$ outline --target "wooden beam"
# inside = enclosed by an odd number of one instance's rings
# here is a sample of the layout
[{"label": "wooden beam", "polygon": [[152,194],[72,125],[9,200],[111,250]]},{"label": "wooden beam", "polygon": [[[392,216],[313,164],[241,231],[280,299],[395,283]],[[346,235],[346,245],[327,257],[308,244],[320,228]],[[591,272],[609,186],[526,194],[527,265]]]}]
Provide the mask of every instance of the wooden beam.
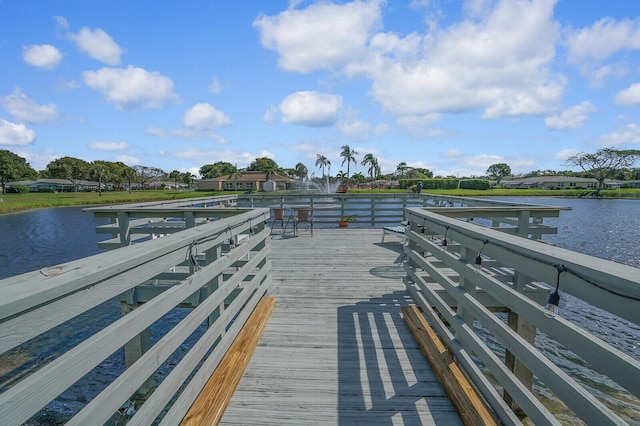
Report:
[{"label": "wooden beam", "polygon": [[181,425],[195,426],[206,425],[217,425],[220,421],[229,402],[247,366],[256,347],[268,320],[275,306],[276,301],[275,297],[265,297],[258,304],[216,369],[183,419]]},{"label": "wooden beam", "polygon": [[433,330],[428,324],[416,306],[405,306],[401,308],[404,319],[444,388],[462,419],[465,425],[498,425],[499,423],[464,374]]}]

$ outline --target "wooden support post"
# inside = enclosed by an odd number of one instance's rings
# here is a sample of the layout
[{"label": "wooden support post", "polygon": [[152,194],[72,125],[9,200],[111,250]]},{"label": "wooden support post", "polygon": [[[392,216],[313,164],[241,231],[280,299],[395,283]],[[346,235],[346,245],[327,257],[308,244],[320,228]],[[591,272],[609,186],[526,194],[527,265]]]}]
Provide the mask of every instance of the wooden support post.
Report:
[{"label": "wooden support post", "polygon": [[[127,368],[134,364],[143,354],[151,348],[151,340],[150,329],[148,328],[125,344],[125,364]],[[155,385],[154,377],[152,376],[136,391],[134,399],[140,399],[144,400],[151,392],[154,389]],[[121,313],[123,316],[131,312],[136,308],[136,304],[130,304],[123,301],[121,304]]]},{"label": "wooden support post", "polygon": [[130,225],[129,216],[127,212],[118,212],[117,215],[119,232],[120,242],[121,246],[126,246],[130,245],[131,240],[130,229]]},{"label": "wooden support post", "polygon": [[[460,276],[459,283],[460,287],[462,288],[473,297],[475,298],[476,293],[477,289],[476,285],[470,280],[465,279],[463,276]],[[473,327],[474,318],[472,314],[469,310],[465,310],[462,306],[458,306],[457,311],[458,315],[471,327]],[[472,264],[475,262],[476,252],[467,247],[464,247],[462,253],[463,257],[467,262]]]},{"label": "wooden support post", "polygon": [[[511,310],[508,315],[508,326],[529,343],[535,346],[535,339],[537,328],[531,323]],[[505,364],[514,374],[528,389],[532,389],[533,383],[533,373],[516,358],[514,354],[507,350],[505,354]],[[526,276],[518,271],[514,271],[514,283],[518,291],[523,293],[527,280]],[[523,415],[522,410],[517,405],[511,396],[505,390],[504,399],[514,412]]]}]

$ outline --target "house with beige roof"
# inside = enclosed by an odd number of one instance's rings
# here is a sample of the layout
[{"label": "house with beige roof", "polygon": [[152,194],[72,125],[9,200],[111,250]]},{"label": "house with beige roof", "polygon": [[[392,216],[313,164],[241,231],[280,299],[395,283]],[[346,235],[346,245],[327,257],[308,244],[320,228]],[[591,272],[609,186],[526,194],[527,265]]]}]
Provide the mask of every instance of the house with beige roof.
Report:
[{"label": "house with beige roof", "polygon": [[271,174],[270,179],[273,183],[273,188],[269,184],[265,185],[267,181],[267,177],[265,172],[255,171],[246,171],[237,176],[229,175],[219,177],[212,179],[204,179],[196,181],[196,190],[201,191],[263,191],[286,190],[291,189],[295,180],[275,173]]},{"label": "house with beige roof", "polygon": [[[546,189],[550,190],[571,189],[597,189],[598,185],[597,179],[566,176],[558,175],[560,176],[540,176],[521,179],[503,180],[500,185],[505,188],[520,189]],[[604,189],[619,189],[623,184],[619,181],[607,179],[604,183]]]}]

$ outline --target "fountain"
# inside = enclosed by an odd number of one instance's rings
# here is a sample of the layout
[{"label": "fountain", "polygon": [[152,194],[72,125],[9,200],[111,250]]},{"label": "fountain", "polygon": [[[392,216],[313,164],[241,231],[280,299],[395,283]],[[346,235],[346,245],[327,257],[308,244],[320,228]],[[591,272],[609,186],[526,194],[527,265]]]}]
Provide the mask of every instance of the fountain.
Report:
[{"label": "fountain", "polygon": [[312,183],[314,187],[319,193],[324,194],[336,194],[342,185],[342,182],[339,180],[337,180],[332,182],[328,181],[323,182],[320,184],[313,182]]}]

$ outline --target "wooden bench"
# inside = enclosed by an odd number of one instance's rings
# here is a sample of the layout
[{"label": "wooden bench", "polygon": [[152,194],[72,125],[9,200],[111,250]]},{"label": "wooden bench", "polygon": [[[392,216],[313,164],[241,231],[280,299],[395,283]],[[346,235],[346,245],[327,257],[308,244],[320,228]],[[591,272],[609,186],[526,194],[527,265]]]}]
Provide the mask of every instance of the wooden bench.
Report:
[{"label": "wooden bench", "polygon": [[215,425],[219,423],[230,400],[247,366],[256,347],[268,320],[275,306],[276,298],[264,296],[258,304],[216,369],[183,419],[180,425]]}]

